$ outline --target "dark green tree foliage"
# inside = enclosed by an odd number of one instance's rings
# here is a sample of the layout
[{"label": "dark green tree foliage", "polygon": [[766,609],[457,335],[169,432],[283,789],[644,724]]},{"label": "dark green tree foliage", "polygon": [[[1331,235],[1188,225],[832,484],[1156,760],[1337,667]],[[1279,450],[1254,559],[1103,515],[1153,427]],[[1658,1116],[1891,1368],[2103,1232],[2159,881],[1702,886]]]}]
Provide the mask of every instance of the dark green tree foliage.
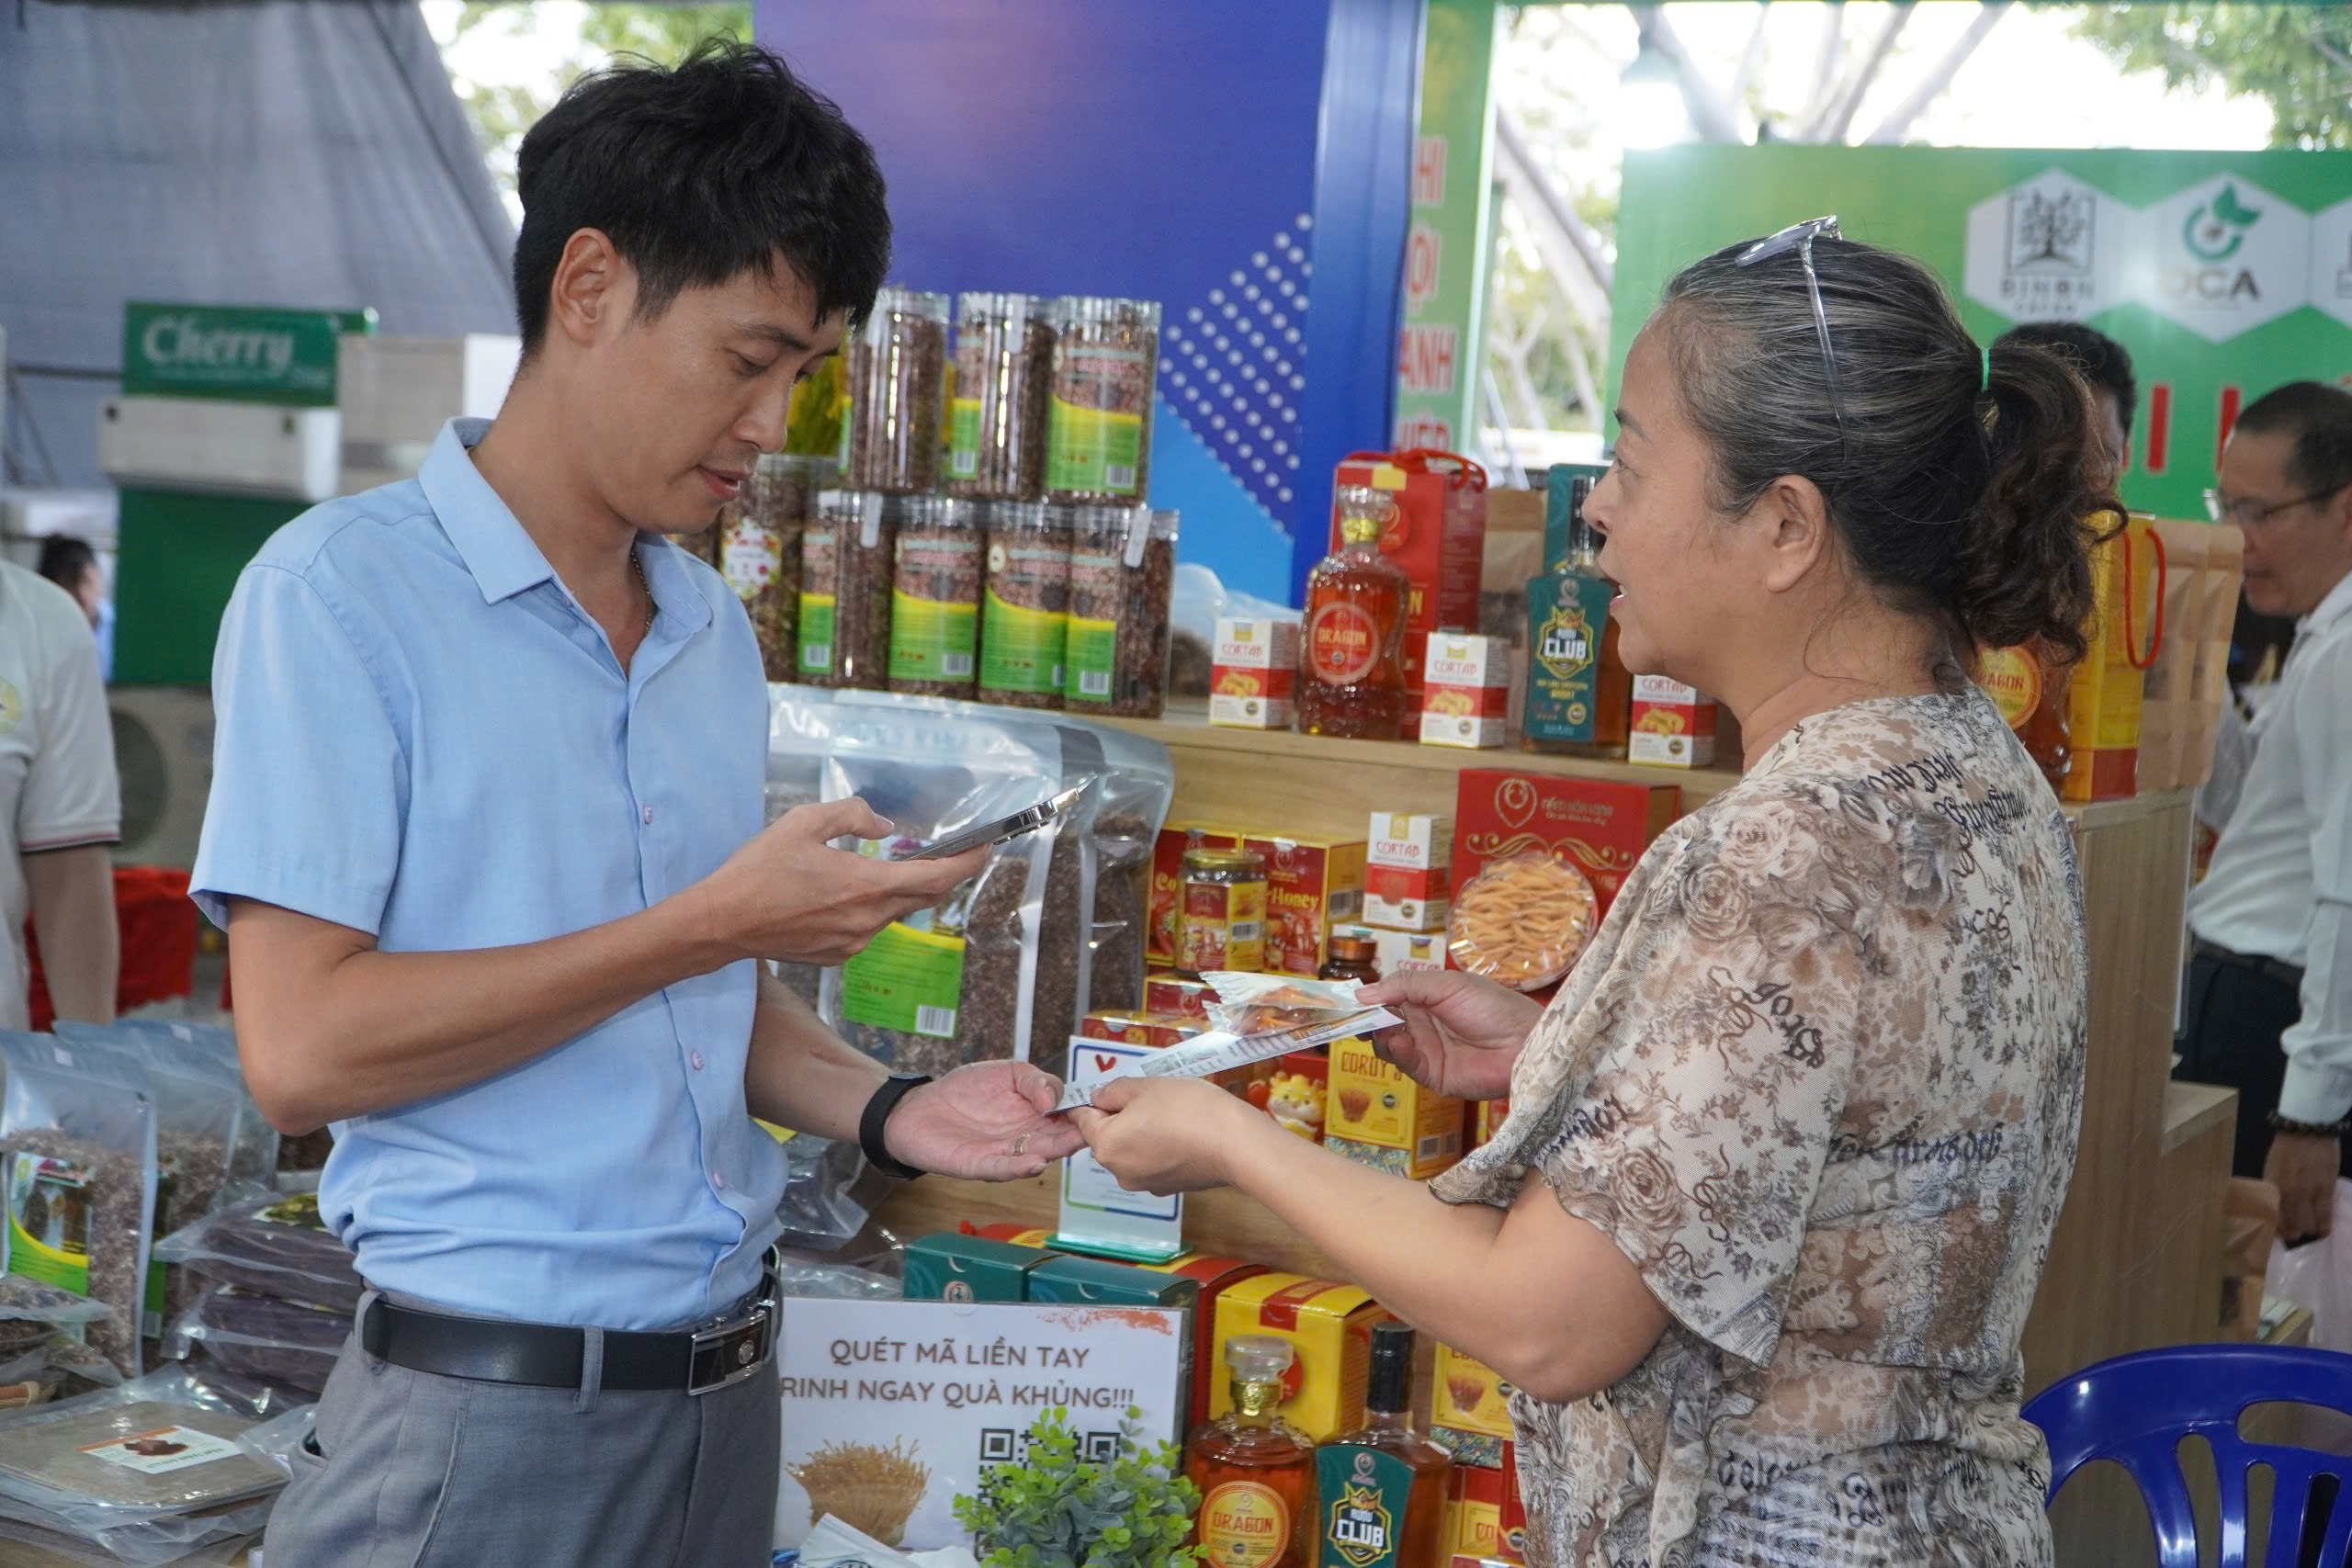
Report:
[{"label": "dark green tree foliage", "polygon": [[1140,1410],[1126,1411],[1118,1457],[1108,1462],[1083,1460],[1065,1409],[1057,1408],[1039,1416],[1028,1430],[1028,1449],[1023,1462],[996,1465],[982,1476],[976,1495],[957,1496],[953,1506],[957,1522],[971,1532],[984,1568],[1182,1568],[1198,1555],[1187,1541],[1200,1500],[1197,1488],[1181,1474],[1182,1452],[1174,1444],[1141,1447]]},{"label": "dark green tree foliage", "polygon": [[2110,5],[2092,6],[2077,28],[2079,35],[2098,45],[2126,71],[2162,70],[2168,85],[2222,86],[2232,92],[2267,99],[2276,110],[2273,145],[2309,150],[2352,147],[2352,8],[2338,5]]}]

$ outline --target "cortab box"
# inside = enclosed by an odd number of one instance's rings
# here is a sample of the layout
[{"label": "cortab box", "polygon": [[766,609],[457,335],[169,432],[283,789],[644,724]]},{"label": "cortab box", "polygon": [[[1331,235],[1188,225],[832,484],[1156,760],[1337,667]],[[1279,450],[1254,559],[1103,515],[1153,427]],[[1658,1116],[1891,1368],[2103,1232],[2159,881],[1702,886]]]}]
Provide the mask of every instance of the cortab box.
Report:
[{"label": "cortab box", "polygon": [[1431,1435],[1453,1454],[1458,1465],[1498,1467],[1503,1445],[1513,1434],[1508,1402],[1513,1390],[1496,1371],[1480,1361],[1441,1342],[1434,1348]]},{"label": "cortab box", "polygon": [[1028,1300],[1027,1284],[1031,1272],[1054,1256],[1041,1249],[976,1235],[944,1232],[918,1238],[907,1249],[904,1275],[905,1299],[967,1303],[1017,1303]]},{"label": "cortab box", "polygon": [[1419,711],[1419,739],[1423,744],[1473,749],[1499,748],[1507,739],[1512,665],[1510,645],[1504,638],[1441,632],[1431,634],[1426,644],[1425,680]]},{"label": "cortab box", "polygon": [[[1170,821],[1156,838],[1149,883],[1149,910],[1146,955],[1148,965],[1171,966],[1177,962],[1183,856],[1195,832],[1204,848],[1231,849],[1240,842],[1240,829],[1193,821]],[[1172,1010],[1158,1007],[1146,1000],[1148,1011]]]},{"label": "cortab box", "polygon": [[1028,1276],[1028,1299],[1031,1303],[1104,1306],[1191,1308],[1197,1304],[1200,1284],[1190,1277],[1160,1273],[1141,1268],[1085,1258],[1056,1256],[1038,1265]]},{"label": "cortab box", "polygon": [[1352,1160],[1418,1180],[1438,1174],[1458,1162],[1463,1152],[1465,1109],[1461,1100],[1434,1093],[1411,1080],[1401,1069],[1382,1059],[1367,1041],[1351,1037],[1331,1043],[1325,1145]]},{"label": "cortab box", "polygon": [[1215,989],[1205,982],[1172,972],[1152,971],[1147,976],[1144,992],[1144,1012],[1162,1018],[1181,1017],[1206,1026],[1208,1003],[1216,998]]},{"label": "cortab box", "polygon": [[1717,704],[1689,685],[1660,676],[1637,674],[1634,679],[1628,757],[1634,763],[1687,768],[1711,766],[1716,754]]},{"label": "cortab box", "polygon": [[1245,846],[1264,857],[1268,887],[1267,933],[1263,967],[1265,971],[1314,978],[1327,956],[1329,926],[1355,920],[1361,912],[1365,884],[1366,841],[1261,837],[1253,834],[1245,839]]},{"label": "cortab box", "polygon": [[1148,1272],[1180,1276],[1194,1280],[1199,1290],[1193,1315],[1192,1363],[1194,1371],[1186,1426],[1188,1430],[1211,1418],[1212,1384],[1217,1372],[1216,1342],[1216,1304],[1226,1289],[1271,1271],[1263,1265],[1231,1258],[1203,1256],[1195,1253],[1158,1264],[1136,1265]]},{"label": "cortab box", "polygon": [[[1455,454],[1422,448],[1390,454],[1358,452],[1337,465],[1334,487],[1366,486],[1393,492],[1396,501],[1396,519],[1380,541],[1380,550],[1405,571],[1410,581],[1404,658],[1408,705],[1417,712],[1424,682],[1422,665],[1427,634],[1439,629],[1479,625],[1479,597],[1487,525],[1487,475],[1476,463]],[[1330,524],[1330,549],[1340,548],[1339,513],[1335,495]]]},{"label": "cortab box", "polygon": [[1335,930],[1335,934],[1357,933],[1371,939],[1375,944],[1374,966],[1383,979],[1414,969],[1441,970],[1447,966],[1447,939],[1444,931],[1422,932],[1359,926]]},{"label": "cortab box", "polygon": [[1432,870],[1450,865],[1455,831],[1453,817],[1442,815],[1377,811],[1370,814],[1366,865],[1396,867],[1409,870]]},{"label": "cortab box", "polygon": [[1251,616],[1217,618],[1208,719],[1212,725],[1287,730],[1293,723],[1299,651],[1299,626],[1296,621]]},{"label": "cortab box", "polygon": [[1450,905],[1449,873],[1445,868],[1417,870],[1384,865],[1368,868],[1363,908],[1365,923],[1381,929],[1438,933],[1445,929]]},{"label": "cortab box", "polygon": [[1360,1427],[1363,1420],[1373,1326],[1392,1315],[1359,1287],[1286,1273],[1268,1273],[1230,1285],[1216,1298],[1216,1360],[1212,1370],[1211,1418],[1233,1407],[1225,1346],[1236,1335],[1273,1335],[1291,1342],[1295,1359],[1284,1377],[1285,1396],[1278,1411],[1310,1438],[1318,1442]]},{"label": "cortab box", "polygon": [[1488,861],[1528,852],[1546,852],[1584,872],[1595,888],[1600,914],[1605,914],[1624,880],[1649,844],[1681,813],[1679,785],[1625,784],[1497,769],[1467,769],[1458,775],[1453,885],[1464,886]]}]

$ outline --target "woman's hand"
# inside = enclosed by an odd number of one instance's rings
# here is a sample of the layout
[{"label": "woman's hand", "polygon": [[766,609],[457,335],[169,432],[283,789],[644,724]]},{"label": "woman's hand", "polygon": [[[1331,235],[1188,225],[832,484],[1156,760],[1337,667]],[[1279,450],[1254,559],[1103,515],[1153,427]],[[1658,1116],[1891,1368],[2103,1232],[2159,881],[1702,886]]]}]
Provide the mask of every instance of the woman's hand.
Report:
[{"label": "woman's hand", "polygon": [[1358,998],[1365,1004],[1385,1006],[1401,1015],[1403,1025],[1380,1032],[1372,1042],[1376,1052],[1422,1086],[1446,1096],[1482,1101],[1508,1097],[1512,1067],[1544,1009],[1530,998],[1487,979],[1455,971],[1408,971],[1361,988]]},{"label": "woman's hand", "polygon": [[1093,1089],[1093,1107],[1075,1109],[1069,1114],[1098,1159],[1129,1190],[1165,1194],[1227,1185],[1232,1181],[1227,1157],[1238,1142],[1264,1130],[1284,1138],[1293,1136],[1262,1112],[1204,1079],[1136,1077],[1111,1081]]}]

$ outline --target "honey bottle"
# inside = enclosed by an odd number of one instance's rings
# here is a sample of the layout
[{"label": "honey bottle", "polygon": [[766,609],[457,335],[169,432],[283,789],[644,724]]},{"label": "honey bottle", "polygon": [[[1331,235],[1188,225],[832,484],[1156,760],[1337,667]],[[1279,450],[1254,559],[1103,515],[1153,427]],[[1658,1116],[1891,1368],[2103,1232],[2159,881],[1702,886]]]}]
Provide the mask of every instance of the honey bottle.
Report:
[{"label": "honey bottle", "polygon": [[1415,1333],[1408,1325],[1393,1320],[1374,1325],[1364,1427],[1324,1443],[1317,1451],[1318,1559],[1324,1568],[1438,1568],[1444,1561],[1444,1524],[1453,1464],[1447,1450],[1414,1427],[1410,1412]]},{"label": "honey bottle", "polygon": [[1193,1539],[1204,1568],[1312,1568],[1315,1504],[1315,1448],[1307,1438],[1276,1414],[1294,1357],[1291,1344],[1274,1336],[1237,1336],[1226,1342],[1225,1355],[1231,1372],[1232,1411],[1196,1429],[1186,1447],[1185,1472],[1202,1497]]},{"label": "honey bottle", "polygon": [[1407,573],[1380,551],[1379,540],[1395,518],[1394,494],[1369,487],[1351,487],[1337,491],[1341,547],[1318,563],[1308,579],[1298,703],[1300,728],[1306,733],[1367,739],[1399,739],[1408,706],[1403,639],[1410,608],[1411,582]]}]

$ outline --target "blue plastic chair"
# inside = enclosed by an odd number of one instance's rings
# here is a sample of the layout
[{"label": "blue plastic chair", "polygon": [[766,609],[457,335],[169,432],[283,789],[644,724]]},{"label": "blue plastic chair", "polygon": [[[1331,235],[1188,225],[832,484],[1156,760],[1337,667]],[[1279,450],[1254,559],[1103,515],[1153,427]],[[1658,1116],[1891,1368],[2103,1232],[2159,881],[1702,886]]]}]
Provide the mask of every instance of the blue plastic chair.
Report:
[{"label": "blue plastic chair", "polygon": [[[2024,1405],[2022,1416],[2044,1430],[2051,1453],[2051,1498],[2081,1464],[2104,1458],[2122,1465],[2141,1489],[2154,1531],[2160,1568],[2198,1568],[2197,1528],[2188,1483],[2177,1452],[2183,1438],[2195,1434],[2210,1444],[2219,1483],[2220,1568],[2243,1568],[2247,1562],[2248,1472],[2267,1464],[2275,1473],[2266,1562],[2272,1568],[2345,1568],[2352,1554],[2352,1458],[2293,1446],[2250,1442],[2239,1436],[2239,1418],[2249,1406],[2271,1401],[2322,1406],[2352,1415],[2352,1355],[2294,1347],[2208,1344],[2149,1350],[2104,1360],[2055,1383]],[[2324,1475],[2336,1482],[2331,1512],[2315,1559],[2301,1556],[2315,1482]]]}]

